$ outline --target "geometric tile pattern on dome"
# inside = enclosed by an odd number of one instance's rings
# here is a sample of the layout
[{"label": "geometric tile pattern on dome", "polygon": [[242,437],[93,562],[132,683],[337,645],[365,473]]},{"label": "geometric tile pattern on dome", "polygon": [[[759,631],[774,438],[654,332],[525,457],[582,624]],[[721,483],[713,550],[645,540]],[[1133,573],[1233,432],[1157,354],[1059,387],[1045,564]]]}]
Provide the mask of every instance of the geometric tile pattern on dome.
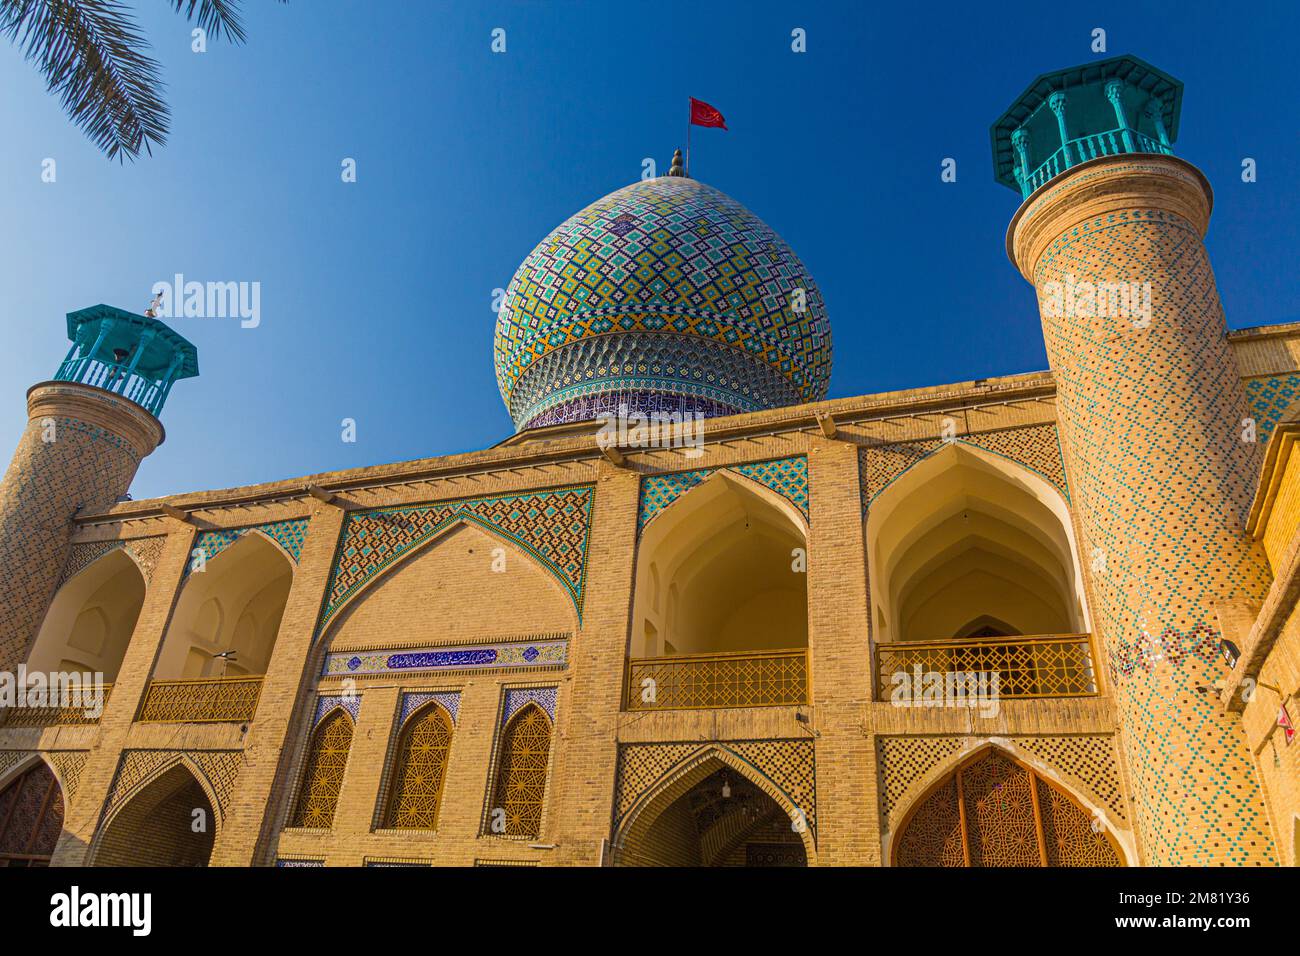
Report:
[{"label": "geometric tile pattern on dome", "polygon": [[[823,398],[830,374],[831,336],[820,292],[792,250],[763,222],[722,192],[686,177],[659,177],[628,185],[583,209],[551,232],[525,259],[507,287],[498,317],[494,349],[498,385],[509,409],[515,411],[514,384],[531,364],[554,350],[590,338],[640,332],[676,333],[686,339],[718,343],[755,359],[781,375],[809,402]],[[776,407],[772,397],[762,397],[762,407]]]},{"label": "geometric tile pattern on dome", "polygon": [[783,496],[798,508],[805,518],[809,518],[808,478],[807,460],[802,456],[753,463],[647,476],[642,478],[641,497],[638,518],[638,535],[648,523],[687,491],[702,483],[717,471],[725,471],[739,474],[763,485]]},{"label": "geometric tile pattern on dome", "polygon": [[[307,529],[308,519],[299,518],[234,529],[205,530],[196,537],[193,550],[203,549],[205,561],[210,561],[246,534],[254,531],[262,533],[277,543],[297,562],[300,556]],[[185,564],[184,574],[190,573],[193,562],[189,561]]]},{"label": "geometric tile pattern on dome", "polygon": [[510,494],[389,508],[347,514],[317,631],[321,634],[342,606],[403,557],[459,522],[474,524],[507,538],[538,560],[563,585],[581,617],[588,534],[594,490],[590,485],[549,491]]},{"label": "geometric tile pattern on dome", "polygon": [[1240,423],[1248,411],[1209,263],[1196,226],[1169,211],[1131,208],[1085,221],[1057,238],[1038,261],[1033,282],[1040,291],[1048,281],[1150,283],[1152,310],[1150,325],[1140,330],[1127,317],[1090,316],[1077,310],[1043,310],[1042,319],[1049,357],[1056,378],[1061,434],[1088,555],[1104,554],[1106,573],[1091,573],[1095,594],[1094,625],[1104,636],[1147,861],[1156,865],[1199,865],[1216,860],[1240,865],[1272,863],[1274,855],[1263,803],[1239,725],[1196,687],[1212,685],[1224,672],[1216,653],[1215,601],[1238,598],[1260,603],[1272,577],[1260,549],[1242,533],[1258,463],[1258,445],[1240,442]]},{"label": "geometric tile pattern on dome", "polygon": [[[711,341],[677,334],[628,333],[582,340],[550,353],[535,361],[516,383],[511,395],[511,416],[531,428],[550,418],[555,406],[571,407],[576,399],[633,395],[623,415],[633,412],[647,413],[675,399],[683,406],[689,402],[708,418],[720,412],[709,412],[715,403],[721,413],[759,410],[777,405],[786,406],[801,403],[801,394],[784,377],[749,355]],[[611,414],[619,414],[618,404],[605,403]]]},{"label": "geometric tile pattern on dome", "polygon": [[692,743],[662,744],[626,744],[620,746],[615,785],[613,831],[617,831],[624,817],[645,794],[659,790],[682,764],[715,749],[728,751],[766,778],[802,812],[809,830],[815,839],[817,827],[815,748],[812,740],[775,740],[729,741],[708,744]]},{"label": "geometric tile pattern on dome", "polygon": [[928,439],[863,446],[859,452],[861,460],[860,479],[864,510],[876,496],[909,469],[950,444],[976,447],[1020,464],[1047,480],[1060,492],[1068,504],[1070,496],[1057,428],[1054,424],[1047,423],[965,435],[948,441],[941,439]]},{"label": "geometric tile pattern on dome", "polygon": [[1267,443],[1275,427],[1291,406],[1300,401],[1300,373],[1289,373],[1252,379],[1243,382],[1251,414],[1256,422],[1256,440],[1262,446]]}]

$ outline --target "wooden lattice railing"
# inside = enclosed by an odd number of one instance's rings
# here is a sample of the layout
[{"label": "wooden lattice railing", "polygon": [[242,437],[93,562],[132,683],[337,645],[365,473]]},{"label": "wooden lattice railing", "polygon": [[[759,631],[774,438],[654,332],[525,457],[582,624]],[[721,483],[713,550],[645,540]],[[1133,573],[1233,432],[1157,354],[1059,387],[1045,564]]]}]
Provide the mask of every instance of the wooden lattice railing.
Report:
[{"label": "wooden lattice railing", "polygon": [[901,671],[913,676],[918,665],[922,673],[957,674],[997,674],[999,678],[998,695],[1001,699],[1094,696],[1098,694],[1090,634],[1073,634],[959,639],[939,641],[885,643],[877,646],[878,700],[889,700],[895,686],[894,675]]},{"label": "wooden lattice railing", "polygon": [[[8,727],[43,727],[61,725],[74,725],[97,724],[101,716],[87,716],[87,710],[92,708],[93,701],[83,698],[83,702],[74,706],[20,707],[0,708],[0,725]],[[112,683],[104,683],[102,687],[102,706],[106,708],[112,689]]]},{"label": "wooden lattice railing", "polygon": [[251,720],[254,715],[263,680],[261,676],[188,680],[151,680],[137,719],[141,722],[230,722]]},{"label": "wooden lattice railing", "polygon": [[629,659],[626,670],[624,704],[629,711],[651,710],[750,707],[805,704],[808,700],[807,655],[805,648],[779,650]]}]

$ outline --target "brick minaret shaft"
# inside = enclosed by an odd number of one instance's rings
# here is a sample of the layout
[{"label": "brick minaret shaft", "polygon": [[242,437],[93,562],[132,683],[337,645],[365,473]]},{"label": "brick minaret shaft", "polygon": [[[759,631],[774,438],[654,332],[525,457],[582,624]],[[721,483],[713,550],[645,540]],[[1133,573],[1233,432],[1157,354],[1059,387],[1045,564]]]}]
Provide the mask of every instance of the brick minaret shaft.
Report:
[{"label": "brick minaret shaft", "polygon": [[[1257,864],[1272,862],[1274,853],[1265,811],[1242,731],[1205,689],[1226,673],[1218,654],[1217,604],[1232,601],[1260,602],[1271,579],[1264,556],[1243,531],[1257,467],[1257,447],[1243,439],[1243,421],[1249,413],[1203,241],[1212,207],[1211,187],[1197,168],[1172,156],[1119,155],[1081,164],[1034,193],[1019,209],[1008,231],[1008,251],[1021,272],[1037,289],[1049,361],[1057,379],[1060,433],[1090,571],[1094,625],[1101,634],[1120,717],[1121,741],[1132,776],[1144,862],[1151,865]],[[1089,308],[1085,283],[1131,283],[1140,296],[1150,284],[1149,324],[1140,311],[1105,304]]]},{"label": "brick minaret shaft", "polygon": [[5,598],[0,620],[0,670],[12,671],[26,658],[57,587],[68,556],[74,516],[80,509],[89,512],[103,510],[127,491],[141,460],[163,441],[164,431],[157,419],[138,405],[103,389],[74,382],[40,382],[27,392],[28,422],[0,487],[0,581],[4,582]]}]

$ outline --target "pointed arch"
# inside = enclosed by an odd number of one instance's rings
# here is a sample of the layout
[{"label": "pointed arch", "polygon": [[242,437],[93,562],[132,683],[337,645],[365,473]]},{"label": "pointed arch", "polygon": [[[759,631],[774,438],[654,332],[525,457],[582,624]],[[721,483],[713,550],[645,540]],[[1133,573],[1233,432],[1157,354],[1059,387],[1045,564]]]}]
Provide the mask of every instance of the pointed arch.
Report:
[{"label": "pointed arch", "polygon": [[815,840],[805,812],[787,792],[755,765],[723,744],[709,744],[687,756],[663,774],[658,782],[638,796],[618,823],[612,842],[615,865],[627,865],[655,857],[654,849],[649,846],[652,831],[659,819],[694,788],[721,769],[729,769],[760,790],[782,810],[791,823],[793,832],[799,835],[808,865],[814,865],[816,856]]},{"label": "pointed arch", "polygon": [[104,680],[113,682],[123,660],[144,602],[147,585],[147,574],[129,548],[115,547],[72,575],[59,589],[50,605],[27,659],[28,670],[41,672],[70,671],[104,674]]},{"label": "pointed arch", "polygon": [[111,805],[105,813],[92,840],[88,860],[92,866],[206,866],[222,823],[219,798],[204,772],[188,754],[177,754],[152,769],[124,793],[110,795]]},{"label": "pointed arch", "polygon": [[265,673],[277,639],[297,563],[279,541],[257,529],[249,529],[206,561],[203,571],[192,570],[186,575],[155,662],[152,679],[162,680],[257,676]]},{"label": "pointed arch", "polygon": [[[809,528],[804,514],[786,496],[740,473],[721,468],[697,483],[656,512],[643,528],[637,542],[635,589],[629,651],[632,658],[800,648],[807,646],[807,576],[794,570],[800,550],[806,556]],[[654,600],[655,593],[669,594],[666,608]]]},{"label": "pointed arch", "polygon": [[950,639],[967,622],[987,613],[1019,633],[1079,633],[1091,630],[1080,557],[1068,503],[1054,484],[1020,463],[968,443],[954,442],[941,447],[905,470],[872,499],[865,519],[872,605],[876,608],[878,641]]},{"label": "pointed arch", "polygon": [[400,728],[392,761],[392,772],[380,826],[386,829],[436,830],[440,805],[454,731],[454,721],[443,704],[435,700],[422,705],[409,715]]},{"label": "pointed arch", "polygon": [[580,615],[575,596],[556,567],[514,538],[506,534],[490,522],[463,511],[420,543],[412,546],[347,594],[339,603],[328,606],[322,614],[316,638],[318,648],[327,647],[335,641],[351,614],[389,580],[454,537],[460,531],[467,528],[483,533],[494,542],[506,547],[511,557],[523,560],[556,595],[562,597],[567,608],[563,627],[524,627],[519,630],[567,630],[580,625]]},{"label": "pointed arch", "polygon": [[[501,736],[491,805],[488,809],[487,832],[514,837],[536,837],[540,835],[553,732],[551,718],[535,700],[523,706],[505,723]],[[498,811],[504,811],[504,830],[493,827],[493,818],[499,816]]]},{"label": "pointed arch", "polygon": [[314,727],[308,740],[298,791],[288,826],[321,829],[331,829],[342,787],[355,726],[351,715],[345,707],[335,707],[328,711]]},{"label": "pointed arch", "polygon": [[65,809],[63,782],[53,765],[36,752],[17,762],[0,776],[0,866],[48,866],[63,828]]},{"label": "pointed arch", "polygon": [[1064,781],[1054,769],[1003,741],[988,741],[948,759],[926,774],[924,784],[888,830],[885,849],[886,866],[1124,866],[1132,856],[1108,812]]}]

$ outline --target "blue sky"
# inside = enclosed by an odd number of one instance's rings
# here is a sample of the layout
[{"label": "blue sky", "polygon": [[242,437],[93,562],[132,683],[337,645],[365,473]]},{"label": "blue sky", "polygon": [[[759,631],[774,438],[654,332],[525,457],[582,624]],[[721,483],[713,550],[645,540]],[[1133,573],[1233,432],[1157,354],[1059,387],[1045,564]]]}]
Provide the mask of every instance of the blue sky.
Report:
[{"label": "blue sky", "polygon": [[[741,201],[785,237],[820,284],[834,328],[834,397],[1042,369],[1047,365],[1032,291],[1005,258],[1004,234],[1019,197],[992,180],[987,127],[1036,74],[1098,58],[1089,48],[1093,27],[1107,30],[1108,54],[1135,53],[1186,83],[1178,153],[1207,172],[1217,196],[1208,244],[1231,328],[1299,320],[1294,259],[1300,240],[1300,102],[1294,81],[1296,5],[998,3],[982,13],[929,2],[881,11],[864,2],[398,2],[394,0],[247,0],[247,46],[211,42],[205,55],[190,52],[190,25],[155,2],[135,4],[165,73],[174,122],[168,145],[131,165],[106,161],[74,127],[15,48],[0,44],[0,190],[5,250],[0,259],[0,315],[8,347],[0,351],[0,445],[7,456],[23,428],[25,388],[52,375],[66,349],[64,314],[100,301],[143,312],[153,283],[182,272],[188,279],[261,282],[261,326],[246,330],[234,319],[175,319],[172,324],[199,347],[202,376],[177,384],[163,413],[168,441],[143,463],[132,490],[136,498],[243,484],[486,447],[513,432],[492,373],[493,295],[547,231],[588,203],[639,178],[643,158],[654,157],[663,169],[684,138],[687,96],[703,98],[724,112],[731,131],[695,130],[692,173]],[[1257,159],[1258,182],[1241,183],[1241,159]],[[957,159],[957,183],[939,181],[944,157]],[[491,30],[506,29],[507,53],[491,53]],[[355,157],[358,182],[342,183],[339,164]],[[357,420],[357,442],[340,440],[342,418]],[[807,31],[807,53],[790,51],[793,28]],[[57,160],[57,183],[41,182],[41,161]]]}]

